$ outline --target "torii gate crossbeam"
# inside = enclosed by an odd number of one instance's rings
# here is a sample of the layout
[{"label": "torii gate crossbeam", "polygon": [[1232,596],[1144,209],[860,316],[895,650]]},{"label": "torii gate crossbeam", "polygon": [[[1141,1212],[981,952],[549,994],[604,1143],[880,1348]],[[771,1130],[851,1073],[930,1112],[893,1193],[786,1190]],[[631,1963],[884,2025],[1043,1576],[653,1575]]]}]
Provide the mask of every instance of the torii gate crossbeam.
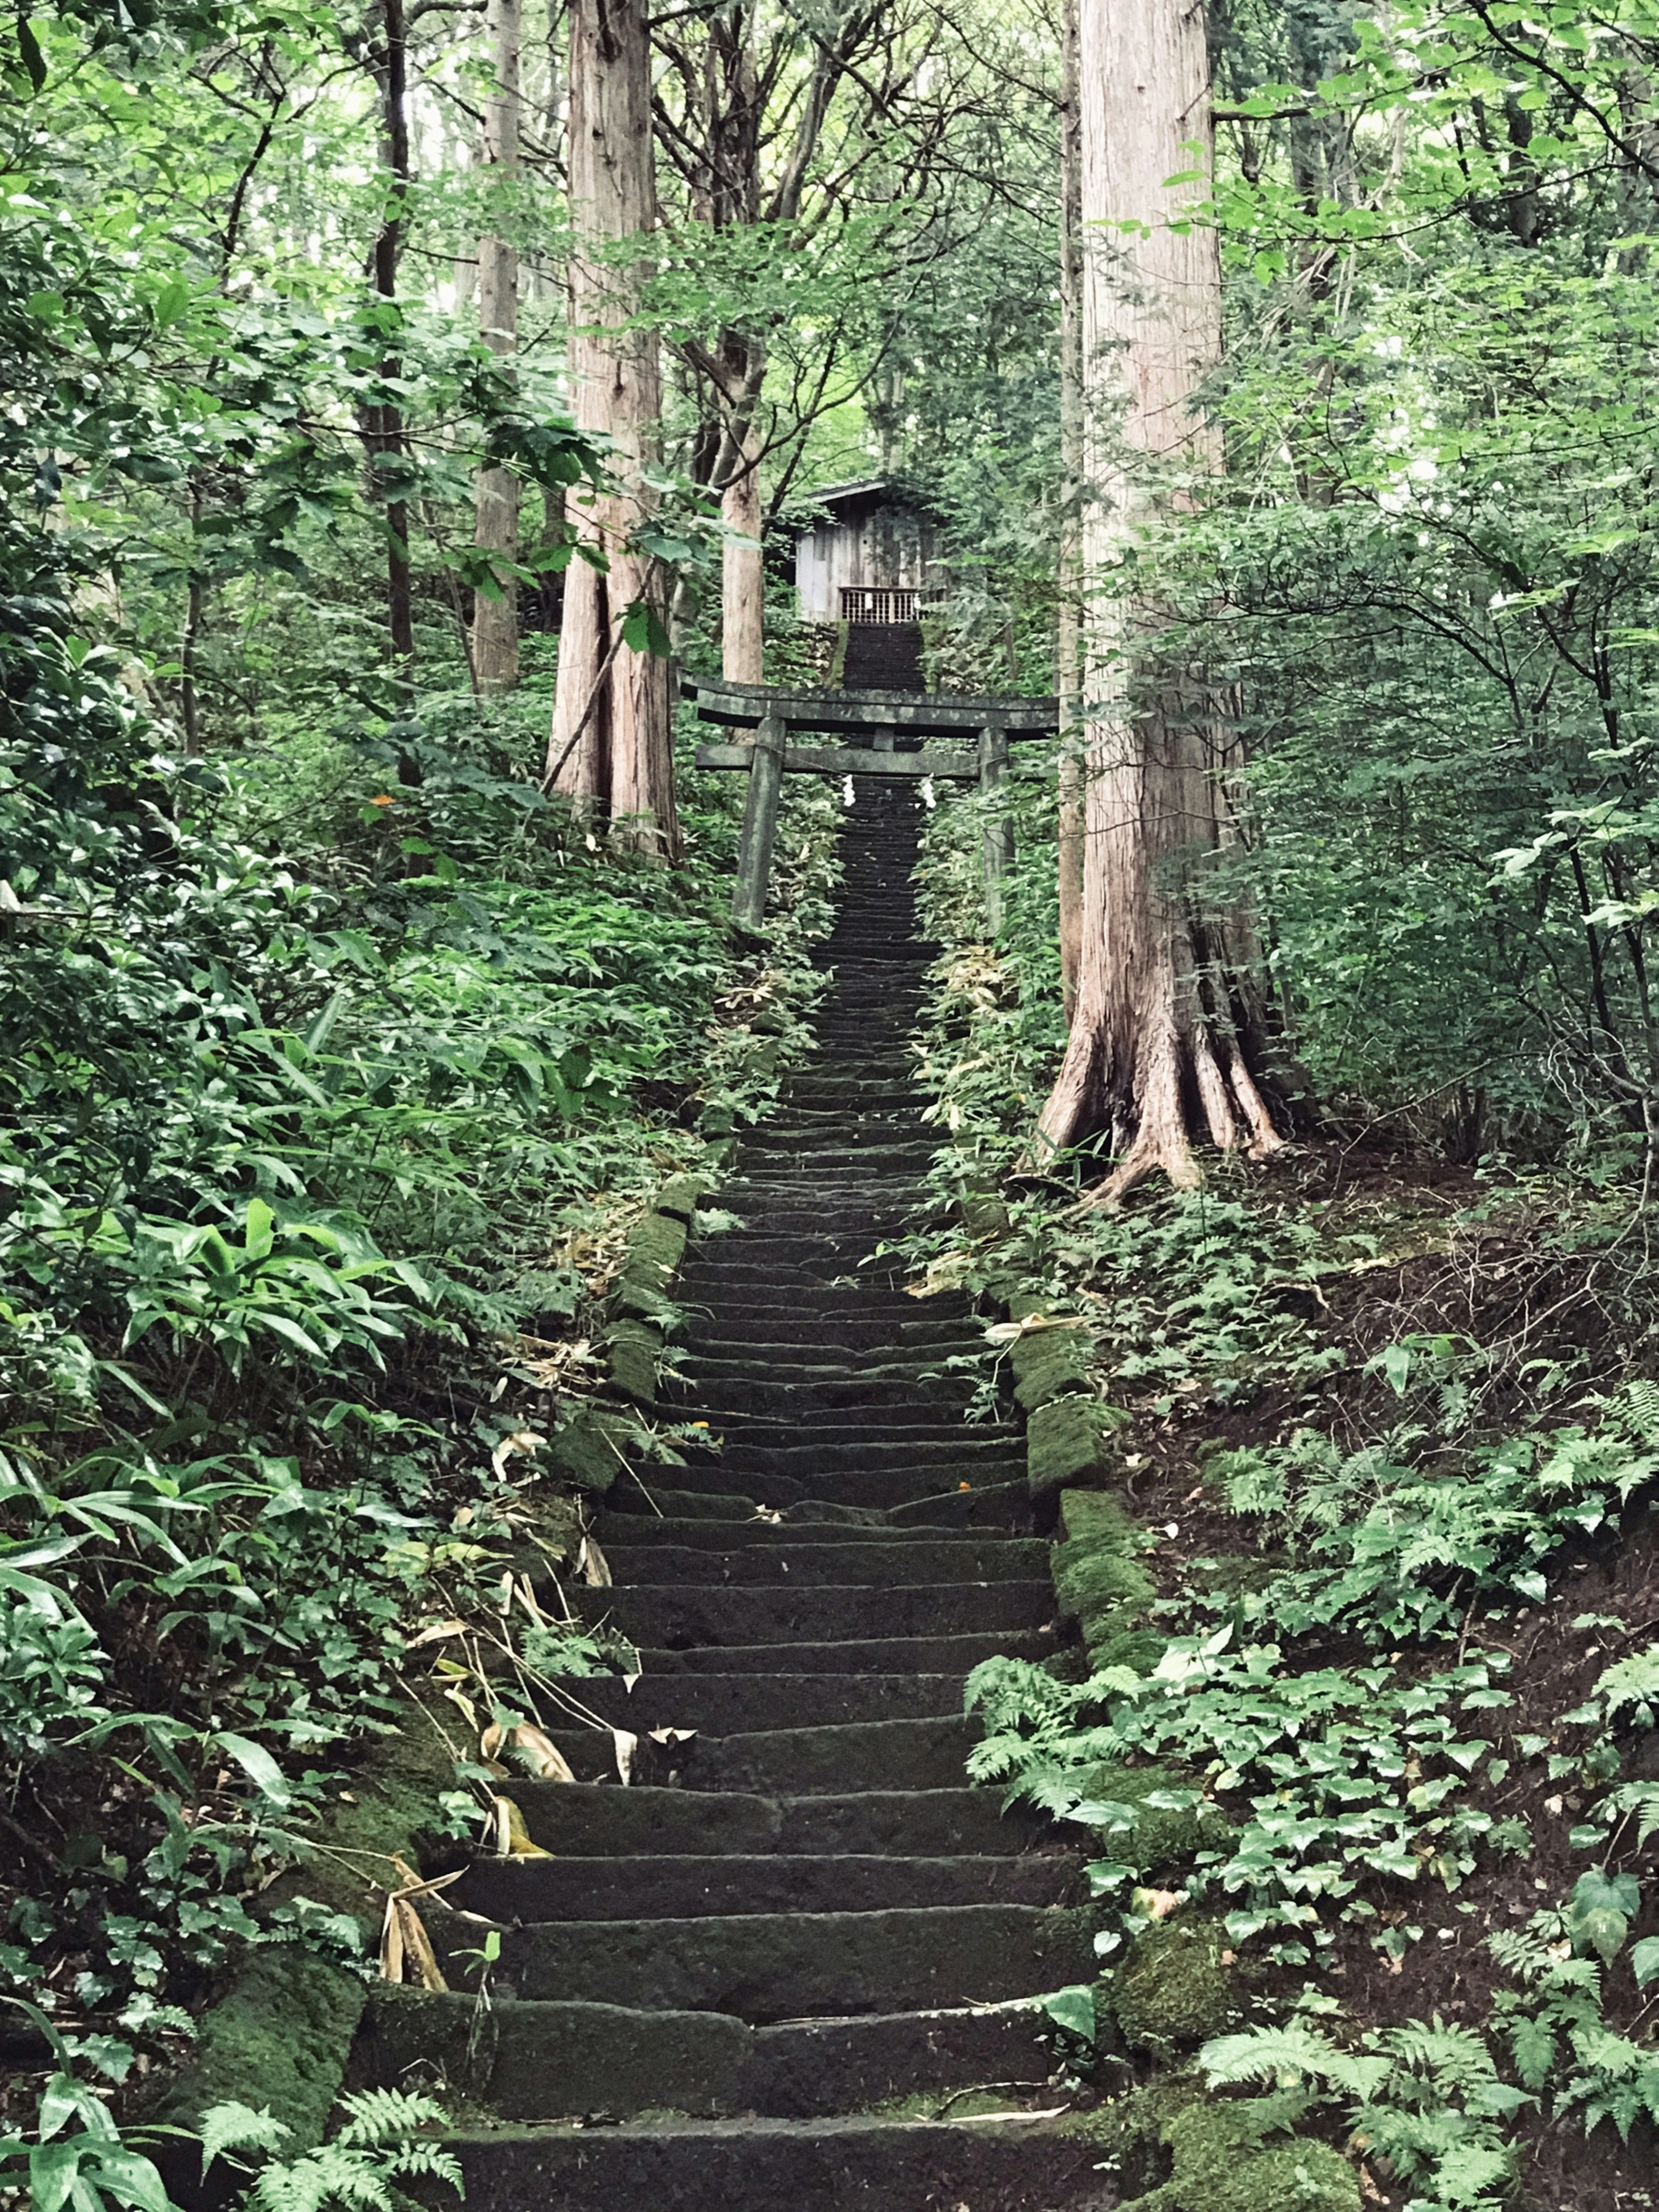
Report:
[{"label": "torii gate crossbeam", "polygon": [[[683,686],[703,721],[754,732],[744,741],[701,744],[696,757],[699,768],[748,770],[750,780],[731,915],[735,927],[754,936],[762,933],[782,775],[788,771],[835,775],[870,775],[973,781],[988,793],[1000,787],[1006,775],[1010,740],[1053,736],[1058,730],[1057,702],[1048,699],[939,696],[884,691],[814,692],[691,678]],[[1000,884],[1012,853],[1006,825],[994,822],[985,829],[981,852],[988,921],[993,934],[1000,921]],[[801,732],[841,739],[840,743],[796,744],[790,740]]]}]

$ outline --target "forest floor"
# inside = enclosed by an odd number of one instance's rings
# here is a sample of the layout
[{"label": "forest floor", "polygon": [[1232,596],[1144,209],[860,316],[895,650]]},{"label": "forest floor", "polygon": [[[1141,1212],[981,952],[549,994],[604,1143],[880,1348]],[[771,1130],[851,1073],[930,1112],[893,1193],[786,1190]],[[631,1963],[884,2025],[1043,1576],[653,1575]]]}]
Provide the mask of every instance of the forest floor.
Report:
[{"label": "forest floor", "polygon": [[[1097,1678],[1061,1698],[1004,1678],[984,1686],[992,1737],[976,1766],[1102,1832],[1097,1893],[1122,1897],[1128,1975],[1157,1916],[1208,1918],[1233,1984],[1197,2057],[1211,2080],[1300,2085],[1314,2103],[1313,2127],[1358,2158],[1366,2202],[1404,2209],[1519,2202],[1553,2212],[1623,2212],[1650,2204],[1656,2066],[1647,2038],[1659,1996],[1659,1889],[1644,1878],[1644,1815],[1659,1799],[1651,1695],[1659,1683],[1659,1550],[1650,1502],[1656,1435],[1651,1281],[1639,1215],[1551,1177],[1487,1173],[1364,1142],[1328,1140],[1291,1150],[1264,1170],[1220,1168],[1200,1194],[1145,1191],[1107,1217],[1032,1192],[992,1234],[933,1240],[932,1279],[1023,1279],[1011,1311],[1082,1316],[1093,1345],[1091,1385],[1115,1412],[1109,1487],[1133,1517],[1152,1590],[1134,1666],[1164,1637],[1182,1657],[1158,1705],[1122,1671],[1127,1649],[1078,1601]],[[1196,1841],[1138,1840],[1100,1777],[1175,1758],[1201,1815]],[[1340,2054],[1389,2054],[1394,2069],[1372,2104],[1344,2090]],[[1101,2065],[1096,2091],[1123,2080]]]}]

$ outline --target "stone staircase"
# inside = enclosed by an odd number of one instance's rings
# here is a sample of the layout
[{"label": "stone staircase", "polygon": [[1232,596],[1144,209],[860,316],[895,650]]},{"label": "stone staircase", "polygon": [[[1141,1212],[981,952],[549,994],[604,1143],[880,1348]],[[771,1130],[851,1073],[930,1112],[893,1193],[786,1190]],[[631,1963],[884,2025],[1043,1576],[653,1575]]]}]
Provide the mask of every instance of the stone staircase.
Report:
[{"label": "stone staircase", "polygon": [[[905,1046],[921,1003],[929,948],[916,940],[910,882],[920,815],[911,790],[861,781],[845,824],[841,917],[821,956],[836,978],[818,1023],[819,1052],[792,1084],[785,1109],[742,1145],[738,1179],[720,1194],[746,1225],[696,1246],[675,1293],[696,1318],[682,1364],[685,1418],[707,1421],[723,1449],[684,1468],[650,1467],[620,1480],[597,1530],[616,1583],[580,1598],[641,1645],[643,1676],[569,1682],[591,1716],[638,1738],[632,1787],[617,1786],[612,1736],[580,1727],[556,1736],[581,1781],[514,1785],[532,1835],[551,1858],[478,1860],[447,1900],[501,1929],[491,2004],[388,1991],[374,2009],[375,2075],[387,2081],[434,2055],[491,2118],[459,2134],[470,2212],[1097,2212],[1115,2201],[1087,2145],[1065,2124],[1030,1998],[1096,1971],[1079,1862],[1042,1822],[963,1786],[963,1676],[988,1654],[1045,1655],[1055,1643],[1046,1545],[1027,1534],[1023,1442],[1015,1428],[963,1425],[968,1370],[947,1365],[981,1341],[963,1297],[912,1298],[894,1262],[864,1264],[914,1206],[933,1143],[915,1116]],[[479,1925],[440,1911],[430,1922],[460,1988]]]}]

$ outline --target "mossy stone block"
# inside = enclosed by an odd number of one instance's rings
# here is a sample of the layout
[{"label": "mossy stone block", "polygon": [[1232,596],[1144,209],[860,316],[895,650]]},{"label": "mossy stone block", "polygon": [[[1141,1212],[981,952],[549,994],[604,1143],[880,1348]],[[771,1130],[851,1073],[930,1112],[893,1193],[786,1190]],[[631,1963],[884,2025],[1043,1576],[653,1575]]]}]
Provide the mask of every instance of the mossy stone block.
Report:
[{"label": "mossy stone block", "polygon": [[1071,1484],[1103,1480],[1110,1468],[1109,1437],[1126,1424],[1125,1413],[1083,1395],[1068,1393],[1037,1407],[1029,1417],[1027,1434],[1028,1479],[1030,1495],[1039,1498]]},{"label": "mossy stone block", "polygon": [[549,1457],[558,1471],[583,1489],[602,1493],[609,1489],[625,1463],[623,1455],[628,1443],[636,1438],[635,1425],[617,1413],[592,1406],[584,1407],[550,1440]]},{"label": "mossy stone block", "polygon": [[1079,1622],[1088,1640],[1091,1631],[1127,1626],[1150,1606],[1157,1592],[1152,1578],[1137,1561],[1119,1552],[1102,1548],[1085,1540],[1061,1542],[1053,1547],[1054,1581],[1063,1616]]},{"label": "mossy stone block", "polygon": [[705,1178],[699,1175],[689,1173],[669,1179],[659,1190],[653,1201],[653,1212],[672,1218],[689,1226],[708,1187]]},{"label": "mossy stone block", "polygon": [[1115,1495],[1105,1492],[1073,1489],[1066,1491],[1060,1502],[1060,1525],[1066,1540],[1135,1556],[1141,1551],[1139,1527]]},{"label": "mossy stone block", "polygon": [[1001,1199],[990,1193],[966,1192],[962,1194],[958,1202],[963,1221],[970,1236],[975,1237],[1000,1236],[1009,1229],[1010,1220],[1006,1206]]},{"label": "mossy stone block", "polygon": [[1121,1856],[1136,1863],[1144,1874],[1189,1859],[1198,1850],[1217,1848],[1232,1831],[1213,1812],[1203,1819],[1196,1809],[1179,1810],[1148,1805],[1145,1800],[1154,1796],[1194,1790],[1194,1778],[1173,1767],[1155,1765],[1131,1768],[1109,1762],[1091,1771],[1086,1794],[1095,1801],[1122,1807],[1133,1825],[1127,1836],[1115,1831],[1110,1835],[1111,1856]]},{"label": "mossy stone block", "polygon": [[659,1358],[663,1350],[662,1333],[647,1322],[625,1319],[611,1323],[605,1334],[609,1378],[614,1389],[643,1404],[654,1403]]},{"label": "mossy stone block", "polygon": [[196,2131],[207,2109],[233,2100],[270,2112],[293,2132],[283,2149],[290,2154],[319,2142],[343,2082],[351,2045],[368,1994],[364,1982],[316,1953],[286,1944],[253,1952],[228,1994],[204,2014],[194,2051],[155,2118]]},{"label": "mossy stone block", "polygon": [[1017,1339],[1010,1348],[1010,1363],[1016,1378],[1014,1396],[1028,1413],[1063,1394],[1086,1390],[1090,1386],[1089,1361],[1092,1344],[1080,1327],[1036,1329]]},{"label": "mossy stone block", "polygon": [[1241,2014],[1231,1972],[1220,1962],[1226,1937],[1214,1922],[1176,1920],[1156,1924],[1139,1938],[1129,1960],[1115,1978],[1112,2003],[1119,2026],[1129,2045],[1165,2063],[1235,2025]]},{"label": "mossy stone block", "polygon": [[654,1212],[645,1214],[629,1234],[624,1275],[660,1291],[678,1266],[684,1252],[688,1237],[687,1223],[668,1213]]},{"label": "mossy stone block", "polygon": [[1162,2137],[1173,2155],[1173,2173],[1165,2185],[1123,2206],[1122,2212],[1363,2212],[1359,2182],[1352,2166],[1331,2146],[1289,2133],[1291,2120],[1301,2100],[1283,2096],[1190,2104],[1168,2122]]}]

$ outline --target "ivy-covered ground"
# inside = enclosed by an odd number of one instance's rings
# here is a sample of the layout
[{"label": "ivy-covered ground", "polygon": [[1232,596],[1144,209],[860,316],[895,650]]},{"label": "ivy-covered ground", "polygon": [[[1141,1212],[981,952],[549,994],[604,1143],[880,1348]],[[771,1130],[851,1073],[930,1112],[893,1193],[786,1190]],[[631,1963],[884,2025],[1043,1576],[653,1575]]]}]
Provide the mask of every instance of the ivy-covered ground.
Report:
[{"label": "ivy-covered ground", "polygon": [[[1476,1170],[1386,1130],[1337,1127],[1261,1169],[1212,1161],[1201,1191],[1145,1190],[1114,1215],[1080,1205],[1088,1163],[1064,1187],[1026,1171],[1024,1091],[1051,1042],[1018,950],[976,942],[971,891],[977,827],[968,807],[935,817],[929,869],[935,918],[949,945],[921,1067],[954,1146],[939,1157],[940,1214],[912,1248],[923,1279],[981,1287],[1019,1322],[990,1329],[982,1398],[1044,1368],[1092,1403],[1103,1443],[1092,1486],[1063,1497],[1056,1580],[1087,1661],[984,1665],[969,1692],[988,1724],[974,1771],[1078,1825],[1098,1896],[1114,1909],[1097,1988],[1061,1992],[1050,2005],[1073,2088],[1133,2192],[1164,2212],[1298,2202],[1274,2145],[1325,2143],[1347,2164],[1305,2169],[1306,2201],[1434,2211],[1505,2203],[1604,2212],[1648,2203],[1659,2087],[1659,1904],[1649,1838],[1659,1827],[1659,1565],[1652,1502],[1659,1461],[1659,1359],[1651,1253],[1632,1193],[1499,1161]],[[1253,2083],[1278,2101],[1215,2102],[1209,2092]],[[1263,2165],[1247,2190],[1237,2166],[1251,2125]]]}]

